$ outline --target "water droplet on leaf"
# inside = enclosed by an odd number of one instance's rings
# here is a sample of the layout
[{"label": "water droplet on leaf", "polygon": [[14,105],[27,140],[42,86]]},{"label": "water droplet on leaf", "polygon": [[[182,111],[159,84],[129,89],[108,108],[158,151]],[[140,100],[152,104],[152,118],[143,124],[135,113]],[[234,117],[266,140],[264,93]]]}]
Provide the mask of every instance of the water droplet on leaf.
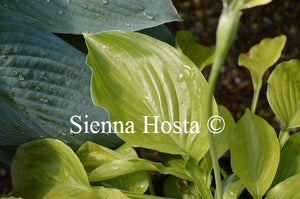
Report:
[{"label": "water droplet on leaf", "polygon": [[146,13],[147,12],[143,12],[143,14],[147,19],[152,20],[154,19],[154,16],[151,15]]},{"label": "water droplet on leaf", "polygon": [[21,74],[18,75],[18,80],[21,81],[23,81],[24,80],[24,76]]},{"label": "water droplet on leaf", "polygon": [[141,12],[142,11],[145,9],[144,6],[140,5],[139,4],[138,8]]},{"label": "water droplet on leaf", "polygon": [[102,2],[105,6],[106,5],[108,4],[108,0],[102,0]]},{"label": "water droplet on leaf", "polygon": [[48,103],[48,99],[42,98],[40,98],[40,101],[43,103]]},{"label": "water droplet on leaf", "polygon": [[179,82],[182,82],[184,78],[184,75],[181,73],[177,78],[178,83]]}]

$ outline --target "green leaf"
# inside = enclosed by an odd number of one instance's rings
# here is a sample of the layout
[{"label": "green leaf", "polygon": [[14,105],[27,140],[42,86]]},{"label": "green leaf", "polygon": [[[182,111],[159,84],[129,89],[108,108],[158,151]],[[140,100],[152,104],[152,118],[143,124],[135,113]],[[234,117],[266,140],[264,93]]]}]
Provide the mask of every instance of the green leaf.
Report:
[{"label": "green leaf", "polygon": [[60,33],[70,33],[74,34],[89,33],[96,33],[102,31],[116,29],[122,29],[134,31],[152,27],[168,22],[181,20],[175,8],[170,0],[151,1],[145,0],[132,0],[128,1],[120,0],[91,0],[87,1],[83,0],[47,0],[37,1],[27,0],[19,1],[3,0],[0,4],[8,9],[13,10],[35,19],[34,23],[35,25],[51,32]]},{"label": "green leaf", "polygon": [[276,173],[279,161],[280,151],[279,145],[275,130],[263,119],[247,110],[243,117],[238,121],[235,129],[233,138],[230,144],[231,160],[232,171],[240,178],[247,189],[254,198],[260,198],[263,196],[270,186]]},{"label": "green leaf", "polygon": [[214,134],[213,139],[214,137],[215,142],[217,157],[220,158],[228,149],[229,151],[229,146],[232,134],[236,124],[231,113],[230,112],[227,108],[221,105],[218,106],[219,116],[220,116],[224,119],[225,123],[225,127],[223,131],[222,132],[218,134]]},{"label": "green leaf", "polygon": [[13,186],[13,195],[21,197],[25,199],[41,199],[39,198],[48,199],[71,199],[75,198],[80,199],[94,199],[115,198],[126,199],[127,197],[118,190],[108,189],[101,187],[90,187],[87,175],[82,164],[72,149],[59,140],[47,138],[49,139],[42,139],[36,140],[23,144],[18,148],[13,160],[11,167],[12,180]]},{"label": "green leaf", "polygon": [[300,66],[300,62],[297,60],[291,60],[289,61],[283,62],[278,65],[269,77],[268,82],[267,98],[272,109],[279,118],[284,124],[287,129],[296,127],[300,127],[300,72],[299,74]]},{"label": "green leaf", "polygon": [[61,141],[53,139],[42,139],[40,140],[36,140],[23,144],[18,148],[11,165],[12,180],[13,186],[13,195],[25,198],[35,198],[39,199],[55,186],[59,185],[72,186],[81,189],[89,189],[89,184],[88,179],[84,169],[78,158],[72,150]]},{"label": "green leaf", "polygon": [[282,181],[283,181],[290,177],[299,173],[300,173],[300,140],[296,141],[294,141],[294,137],[298,136],[299,138],[300,132],[296,134],[292,135],[288,141],[284,146],[284,147],[281,152],[280,156],[280,160],[277,172],[274,180],[272,184],[272,186],[274,186]]},{"label": "green leaf", "polygon": [[176,42],[176,47],[179,49],[195,63],[200,70],[201,70],[206,66],[214,62],[215,49],[214,47],[210,48],[199,44],[194,41],[193,35],[191,32],[187,31],[178,31],[175,38]]},{"label": "green leaf", "polygon": [[134,157],[132,155],[120,153],[107,148],[100,145],[95,144],[91,142],[86,142],[77,152],[77,154],[86,169],[88,173],[89,180],[92,182],[102,181],[118,177],[122,175],[131,174],[135,172],[152,170],[157,171],[163,174],[171,174],[184,179],[191,179],[179,172],[175,171],[170,168],[164,166],[163,164],[154,162],[147,160]]},{"label": "green leaf", "polygon": [[245,188],[245,187],[239,177],[238,178],[235,174],[231,174],[227,179],[222,182],[223,184],[223,199],[238,199],[240,195],[243,191]]},{"label": "green leaf", "polygon": [[[149,186],[149,182],[148,173],[145,171],[140,171],[126,175],[119,176],[119,177],[108,180],[105,181],[105,183],[109,184],[114,187],[119,189],[126,190],[138,193],[143,193],[147,190]],[[127,154],[133,157],[134,158],[138,158],[138,157],[134,149],[127,143],[125,143],[117,149],[115,151],[123,154]]]},{"label": "green leaf", "polygon": [[[192,62],[180,52],[174,48],[162,42],[139,33],[134,33],[126,31],[110,31],[108,32],[103,32],[97,35],[84,35],[89,51],[87,62],[93,71],[91,88],[92,96],[94,103],[107,109],[109,113],[111,121],[120,121],[125,125],[128,121],[132,121],[134,128],[130,125],[125,126],[130,129],[125,133],[120,133],[121,130],[116,131],[120,137],[134,146],[138,146],[155,149],[159,151],[174,154],[188,154],[196,160],[200,160],[208,149],[208,142],[205,115],[207,104],[203,96],[207,95],[207,82],[200,72]],[[155,116],[157,120],[156,126],[147,126],[151,123],[155,123]],[[180,130],[171,127],[176,122]],[[171,128],[167,129],[169,121]],[[171,133],[163,133],[162,129],[167,132]]]},{"label": "green leaf", "polygon": [[120,190],[101,187],[93,187],[90,189],[86,190],[68,186],[57,186],[54,188],[43,197],[43,199],[54,199],[52,198],[59,199],[75,199],[73,198],[80,199],[112,199],[110,198],[117,199],[130,199],[123,194]]},{"label": "green leaf", "polygon": [[[101,121],[105,121],[109,120],[107,112],[103,109],[95,106],[90,98],[90,78],[91,72],[85,63],[85,55],[72,47],[55,36],[36,27],[32,26],[32,21],[28,18],[0,7],[0,113],[0,145],[18,145],[29,140],[48,137],[57,138],[63,140],[71,146],[77,148],[87,140],[90,140],[109,147],[116,147],[121,144],[121,140],[114,134],[107,135],[101,134],[84,133],[84,122],[86,121],[90,124],[93,120]],[[82,126],[82,133],[78,134],[73,134],[69,132],[71,127],[75,132],[80,130],[70,123],[70,118],[75,115],[81,116],[82,121],[75,120]],[[84,118],[86,114],[90,118]],[[109,128],[104,130],[110,132]]]},{"label": "green leaf", "polygon": [[271,0],[245,0],[245,5],[244,3],[243,9],[246,9],[251,8],[257,6],[264,5],[269,3],[273,1]]},{"label": "green leaf", "polygon": [[165,166],[170,168],[175,171],[184,175],[186,174],[184,168],[184,159],[179,155],[174,155],[162,153],[159,155],[161,155],[162,161]]},{"label": "green leaf", "polygon": [[252,47],[248,53],[244,54],[240,54],[238,61],[239,65],[245,67],[250,71],[254,88],[255,89],[260,89],[260,88],[262,84],[262,78],[264,74],[267,70],[270,67],[279,59],[282,51],[284,47],[286,40],[286,36],[282,35],[274,38],[270,38],[264,39],[258,44]]},{"label": "green leaf", "polygon": [[267,199],[283,199],[287,198],[292,199],[296,199],[300,198],[300,194],[299,190],[300,184],[300,174],[298,174],[296,175],[291,177],[275,186],[268,194],[266,198]]}]

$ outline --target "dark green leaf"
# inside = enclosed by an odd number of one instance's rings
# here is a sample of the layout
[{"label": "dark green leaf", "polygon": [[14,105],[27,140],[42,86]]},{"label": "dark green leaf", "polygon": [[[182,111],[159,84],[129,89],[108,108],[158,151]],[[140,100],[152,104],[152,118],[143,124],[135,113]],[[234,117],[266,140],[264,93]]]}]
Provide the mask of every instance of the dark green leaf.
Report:
[{"label": "dark green leaf", "polygon": [[139,32],[147,35],[157,39],[164,42],[168,43],[170,45],[175,46],[175,40],[171,33],[165,25],[161,25],[156,27],[146,29],[139,31]]},{"label": "dark green leaf", "polygon": [[102,31],[116,29],[122,29],[135,31],[156,26],[168,22],[181,20],[170,0],[148,1],[150,0],[131,0],[127,1],[121,0],[42,0],[37,1],[27,0],[18,1],[2,0],[0,4],[8,9],[13,10],[35,19],[34,23],[35,25],[51,32],[60,33],[70,33],[74,34],[89,33],[96,33]]},{"label": "dark green leaf", "polygon": [[[91,140],[109,147],[117,147],[121,142],[114,133],[109,135],[101,134],[83,133],[85,129],[83,122],[96,120],[100,122],[108,120],[108,114],[104,109],[94,106],[90,97],[90,78],[91,72],[85,63],[85,55],[53,35],[33,26],[30,19],[18,14],[0,8],[0,108],[0,145],[18,145],[32,139],[49,137],[61,139],[66,142],[71,146],[77,148],[87,140]],[[76,135],[69,132],[71,127],[75,132],[80,130],[70,123],[70,118],[74,115],[81,116],[82,121],[78,122],[82,127],[81,133]],[[109,128],[104,130],[110,132]],[[84,118],[87,114],[89,118]]]}]

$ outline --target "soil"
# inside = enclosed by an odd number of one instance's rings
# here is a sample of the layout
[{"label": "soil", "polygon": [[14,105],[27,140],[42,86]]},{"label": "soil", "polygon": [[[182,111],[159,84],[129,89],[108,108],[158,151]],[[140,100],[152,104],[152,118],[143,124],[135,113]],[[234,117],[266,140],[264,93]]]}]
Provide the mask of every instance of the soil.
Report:
[{"label": "soil", "polygon": [[[226,106],[232,113],[236,121],[242,116],[246,109],[250,107],[253,91],[250,73],[244,68],[237,65],[238,54],[247,52],[253,45],[259,43],[263,38],[270,37],[274,37],[283,34],[287,36],[287,42],[279,62],[286,60],[300,58],[300,41],[299,37],[300,33],[300,1],[290,0],[274,0],[273,2],[265,6],[258,7],[243,11],[243,13],[239,27],[237,37],[228,55],[218,82],[215,93],[215,97],[218,103]],[[172,0],[180,15],[185,20],[182,22],[174,22],[167,25],[174,35],[179,30],[188,30],[194,33],[195,40],[203,45],[212,46],[215,44],[215,34],[219,17],[222,9],[222,5],[221,0]],[[266,119],[275,129],[278,133],[282,125],[278,119],[271,110],[267,101],[266,94],[266,82],[267,78],[274,67],[266,72],[257,109],[257,114]],[[0,196],[4,193],[9,193],[11,189],[11,183],[9,170],[9,166],[0,162]],[[230,168],[229,153],[225,157],[220,160],[221,165],[230,173]],[[203,72],[206,78],[209,75],[210,67],[207,67]],[[251,198],[246,192],[239,198]]]}]

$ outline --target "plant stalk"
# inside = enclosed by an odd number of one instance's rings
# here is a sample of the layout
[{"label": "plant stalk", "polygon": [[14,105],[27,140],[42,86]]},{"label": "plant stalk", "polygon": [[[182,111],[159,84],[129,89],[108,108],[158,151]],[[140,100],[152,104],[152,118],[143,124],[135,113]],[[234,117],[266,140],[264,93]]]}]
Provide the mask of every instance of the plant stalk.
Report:
[{"label": "plant stalk", "polygon": [[285,128],[281,129],[281,130],[279,134],[279,137],[280,149],[282,149],[284,145],[289,138],[290,137],[289,133],[289,129]]},{"label": "plant stalk", "polygon": [[259,86],[256,87],[258,88],[254,88],[254,93],[251,106],[251,111],[254,115],[255,113],[259,97],[261,86],[260,84]]},{"label": "plant stalk", "polygon": [[[240,11],[245,1],[238,0],[234,0],[228,5],[224,0],[224,7],[219,22],[217,32],[217,39],[215,60],[214,61],[209,78],[208,84],[208,91],[207,100],[208,106],[206,118],[208,119],[212,114],[213,106],[213,94],[215,90],[216,85],[219,74],[227,53],[230,47],[233,42],[236,35],[238,23],[241,15]],[[212,161],[213,168],[216,185],[215,198],[218,199],[222,199],[222,186],[219,166],[218,159],[215,149],[215,145],[212,133],[208,133],[210,153]]]}]

